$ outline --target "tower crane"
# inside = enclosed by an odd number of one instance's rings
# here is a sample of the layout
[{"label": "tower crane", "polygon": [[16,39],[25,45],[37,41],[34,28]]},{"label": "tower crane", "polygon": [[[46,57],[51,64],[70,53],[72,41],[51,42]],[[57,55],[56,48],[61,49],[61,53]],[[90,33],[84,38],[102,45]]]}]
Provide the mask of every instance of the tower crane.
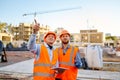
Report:
[{"label": "tower crane", "polygon": [[36,15],[40,14],[51,13],[60,12],[73,10],[80,9],[82,7],[72,7],[74,8],[69,8],[56,10],[43,11],[39,12],[27,13],[26,13],[21,16],[26,16],[33,15],[34,16],[34,20],[35,24],[41,25],[38,23],[37,24],[36,18],[35,20]]},{"label": "tower crane", "polygon": [[82,8],[80,7],[72,7],[74,8],[69,8],[56,10],[43,11],[40,12],[28,13],[23,14],[23,16],[33,15],[34,17],[34,21],[36,25],[37,23],[36,18],[35,20],[36,15],[40,14],[51,13],[60,12],[64,11],[68,11],[78,9]]},{"label": "tower crane", "polygon": [[23,16],[34,15],[35,18],[37,16],[35,15],[41,14],[50,13],[59,12],[71,10],[80,9],[82,7],[76,7],[72,8],[68,8],[64,9],[54,10],[44,11],[31,13],[23,14]]}]

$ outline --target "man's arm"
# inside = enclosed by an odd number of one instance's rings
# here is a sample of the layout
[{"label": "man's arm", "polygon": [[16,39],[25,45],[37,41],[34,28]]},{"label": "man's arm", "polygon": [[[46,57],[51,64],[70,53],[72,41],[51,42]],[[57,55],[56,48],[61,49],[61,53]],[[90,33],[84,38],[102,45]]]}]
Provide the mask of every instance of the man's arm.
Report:
[{"label": "man's arm", "polygon": [[36,53],[37,49],[36,51],[37,48],[36,47],[36,34],[32,34],[29,39],[27,47],[31,52]]},{"label": "man's arm", "polygon": [[39,24],[37,24],[37,21],[36,23],[33,27],[33,34],[31,35],[29,40],[28,43],[27,47],[31,52],[36,54],[39,55],[40,49],[40,44],[36,44],[36,35],[39,30]]},{"label": "man's arm", "polygon": [[33,33],[30,38],[28,44],[28,46],[27,46],[29,50],[33,53],[37,54],[37,58],[39,56],[40,50],[40,43],[39,45],[37,44],[36,43],[36,34],[38,33],[39,29],[39,25],[35,19],[35,25],[33,27]]},{"label": "man's arm", "polygon": [[33,53],[36,54],[36,59],[38,59],[40,54],[40,44],[36,44],[36,35],[34,34],[33,33],[30,37],[29,41],[28,42],[27,48]]},{"label": "man's arm", "polygon": [[78,51],[75,58],[75,65],[77,68],[81,68],[82,67],[82,63],[81,58],[79,51]]}]

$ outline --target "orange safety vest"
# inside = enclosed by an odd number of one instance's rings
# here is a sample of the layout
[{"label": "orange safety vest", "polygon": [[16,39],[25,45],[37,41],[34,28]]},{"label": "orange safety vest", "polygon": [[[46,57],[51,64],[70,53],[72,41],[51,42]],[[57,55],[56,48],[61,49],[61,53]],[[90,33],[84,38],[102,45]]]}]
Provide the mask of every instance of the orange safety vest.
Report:
[{"label": "orange safety vest", "polygon": [[47,48],[43,45],[41,45],[41,47],[40,51],[41,49],[39,59],[34,61],[34,63],[33,76],[34,80],[55,80],[55,75],[54,72],[55,74],[54,70],[51,69],[56,63],[58,59],[58,56],[55,50],[53,50],[53,57],[51,62],[50,60]]},{"label": "orange safety vest", "polygon": [[76,80],[77,76],[78,68],[77,70],[77,66],[76,68],[74,64],[75,62],[75,60],[76,54],[78,50],[78,48],[72,46],[71,45],[69,49],[68,47],[67,53],[66,51],[65,55],[63,55],[63,49],[61,48],[56,49],[58,50],[58,56],[59,66],[62,67],[67,68],[69,69],[65,70],[66,71],[61,74],[59,74],[55,77],[58,78],[59,78],[63,80]]}]

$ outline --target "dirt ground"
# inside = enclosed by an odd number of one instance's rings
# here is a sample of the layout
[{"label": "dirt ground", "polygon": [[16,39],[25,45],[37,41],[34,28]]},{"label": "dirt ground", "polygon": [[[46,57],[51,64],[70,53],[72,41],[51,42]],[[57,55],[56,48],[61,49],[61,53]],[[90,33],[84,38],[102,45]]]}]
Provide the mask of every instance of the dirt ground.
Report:
[{"label": "dirt ground", "polygon": [[[19,62],[27,60],[34,58],[33,52],[32,54],[30,51],[6,51],[7,57],[8,62],[0,62],[0,67],[5,66]],[[108,62],[120,62],[120,57],[115,56],[115,55],[114,55],[107,54],[103,55],[103,61]]]},{"label": "dirt ground", "polygon": [[[7,60],[9,61],[5,62],[0,62],[0,67],[2,67],[13,64],[19,62],[27,60],[34,58],[33,54],[29,51],[6,51],[7,56]],[[21,79],[11,77],[11,75],[6,74],[8,75],[4,74],[0,74],[0,80],[32,80],[32,77],[20,78]]]},{"label": "dirt ground", "polygon": [[103,54],[103,61],[106,62],[120,62],[120,56],[116,56],[116,54]]},{"label": "dirt ground", "polygon": [[[29,51],[6,51],[7,57],[8,62],[0,62],[0,67],[1,67],[13,64],[19,62],[27,60],[34,58],[34,55]],[[120,57],[116,57],[115,55],[111,55],[105,54],[107,55],[103,55],[103,61],[110,62],[120,62]],[[32,77],[21,79],[14,79],[16,78],[12,79],[13,78],[10,79],[10,76],[8,75],[0,75],[0,80],[27,80],[32,80]],[[7,77],[8,77],[9,78],[7,78]],[[2,79],[2,78],[3,78],[4,79]],[[6,78],[6,79],[5,79],[5,78]]]},{"label": "dirt ground", "polygon": [[6,51],[7,57],[7,62],[0,62],[0,67],[5,66],[19,62],[31,59],[34,57],[32,53],[29,51]]}]

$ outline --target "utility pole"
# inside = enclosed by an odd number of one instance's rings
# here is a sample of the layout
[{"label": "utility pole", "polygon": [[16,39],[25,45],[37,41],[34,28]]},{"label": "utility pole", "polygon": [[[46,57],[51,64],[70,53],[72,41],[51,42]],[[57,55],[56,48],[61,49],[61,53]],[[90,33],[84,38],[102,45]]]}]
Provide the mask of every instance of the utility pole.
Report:
[{"label": "utility pole", "polygon": [[89,24],[89,20],[87,18],[87,23],[88,33],[87,31],[88,35],[88,44],[90,44],[90,31]]}]

